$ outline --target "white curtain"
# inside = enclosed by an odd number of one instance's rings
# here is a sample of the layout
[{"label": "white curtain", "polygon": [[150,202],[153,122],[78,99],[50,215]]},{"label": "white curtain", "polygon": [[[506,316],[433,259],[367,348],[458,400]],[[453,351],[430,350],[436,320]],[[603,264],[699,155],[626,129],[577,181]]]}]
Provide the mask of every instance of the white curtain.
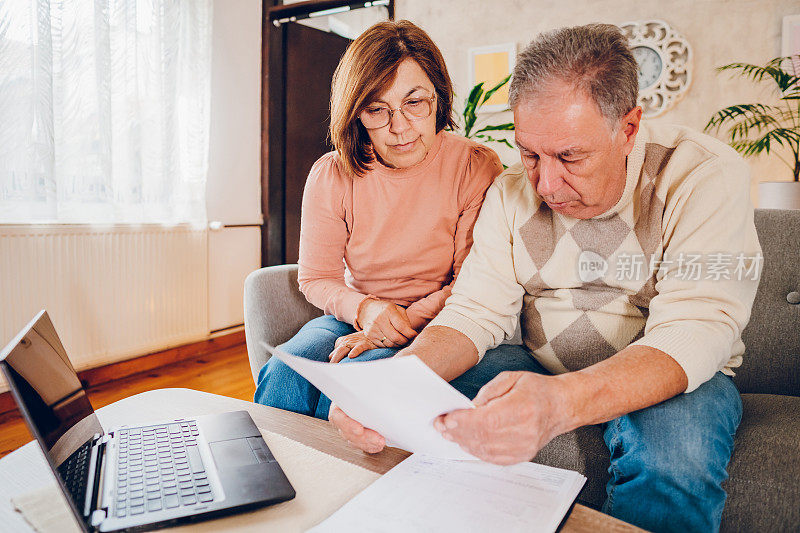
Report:
[{"label": "white curtain", "polygon": [[211,0],[0,0],[0,223],[201,223],[205,221],[205,186],[208,155],[211,57]]}]

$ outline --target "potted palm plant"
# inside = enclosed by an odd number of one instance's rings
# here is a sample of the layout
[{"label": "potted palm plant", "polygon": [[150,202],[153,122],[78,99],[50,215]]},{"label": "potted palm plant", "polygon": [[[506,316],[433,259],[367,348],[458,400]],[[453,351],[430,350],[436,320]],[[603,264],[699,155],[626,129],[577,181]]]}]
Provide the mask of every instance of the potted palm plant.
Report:
[{"label": "potted palm plant", "polygon": [[[745,157],[776,151],[784,151],[784,156],[775,153],[792,171],[794,181],[764,182],[759,184],[759,207],[794,209],[800,209],[800,68],[800,55],[776,58],[761,66],[744,63],[734,63],[719,67],[717,71],[733,71],[756,83],[769,82],[777,91],[777,102],[772,104],[741,104],[730,106],[716,112],[705,126],[705,131],[718,130],[728,125],[727,135],[729,144]],[[786,157],[787,152],[791,154],[791,158]]]}]

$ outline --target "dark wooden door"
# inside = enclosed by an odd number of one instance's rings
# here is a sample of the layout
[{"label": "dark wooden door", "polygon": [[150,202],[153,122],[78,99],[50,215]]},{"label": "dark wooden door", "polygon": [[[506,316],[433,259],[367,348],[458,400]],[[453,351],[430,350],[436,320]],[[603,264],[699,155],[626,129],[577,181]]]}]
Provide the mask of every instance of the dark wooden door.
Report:
[{"label": "dark wooden door", "polygon": [[298,259],[301,203],[303,190],[310,168],[319,157],[333,148],[328,141],[330,85],[333,73],[350,40],[335,34],[322,31],[296,23],[287,24],[285,47],[285,88],[284,195],[284,263],[296,263]]}]

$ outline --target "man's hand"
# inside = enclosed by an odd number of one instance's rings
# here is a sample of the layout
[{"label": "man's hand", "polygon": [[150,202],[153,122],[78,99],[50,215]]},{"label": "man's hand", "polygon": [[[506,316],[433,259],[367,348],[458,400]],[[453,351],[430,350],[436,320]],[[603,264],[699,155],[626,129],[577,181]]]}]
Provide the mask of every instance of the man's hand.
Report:
[{"label": "man's hand", "polygon": [[357,332],[339,337],[335,342],[335,348],[329,355],[330,362],[337,363],[346,357],[352,358],[356,357],[365,351],[372,349],[379,348],[362,332]]},{"label": "man's hand", "polygon": [[369,298],[359,309],[357,320],[367,338],[378,347],[384,347],[393,348],[407,345],[418,334],[411,325],[405,309],[390,302]]},{"label": "man's hand", "polygon": [[339,408],[335,405],[332,405],[329,414],[329,419],[338,430],[340,435],[351,444],[365,452],[373,454],[382,451],[385,446],[385,438],[377,432],[367,428],[348,416]]},{"label": "man's hand", "polygon": [[564,409],[567,391],[558,377],[541,375],[531,372],[514,371],[502,373],[483,387],[473,401],[475,409],[454,411],[436,418],[434,425],[446,439],[454,441],[471,454],[485,461],[497,464],[508,465],[531,460],[552,438],[571,429],[568,414]]}]

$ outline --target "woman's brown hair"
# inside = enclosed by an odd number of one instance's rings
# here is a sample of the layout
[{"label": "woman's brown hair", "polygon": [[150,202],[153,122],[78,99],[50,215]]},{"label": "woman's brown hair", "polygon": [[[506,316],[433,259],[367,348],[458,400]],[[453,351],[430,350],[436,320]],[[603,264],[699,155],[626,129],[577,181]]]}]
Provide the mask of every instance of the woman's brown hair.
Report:
[{"label": "woman's brown hair", "polygon": [[358,118],[363,109],[389,88],[395,77],[399,64],[408,57],[415,60],[426,74],[434,86],[436,93],[436,133],[447,127],[455,128],[452,112],[453,91],[452,84],[441,52],[424,30],[406,20],[377,23],[368,29],[349,45],[334,73],[331,94],[331,110],[330,139],[338,153],[344,170],[352,175],[361,176],[367,171],[374,157],[368,133]]}]

